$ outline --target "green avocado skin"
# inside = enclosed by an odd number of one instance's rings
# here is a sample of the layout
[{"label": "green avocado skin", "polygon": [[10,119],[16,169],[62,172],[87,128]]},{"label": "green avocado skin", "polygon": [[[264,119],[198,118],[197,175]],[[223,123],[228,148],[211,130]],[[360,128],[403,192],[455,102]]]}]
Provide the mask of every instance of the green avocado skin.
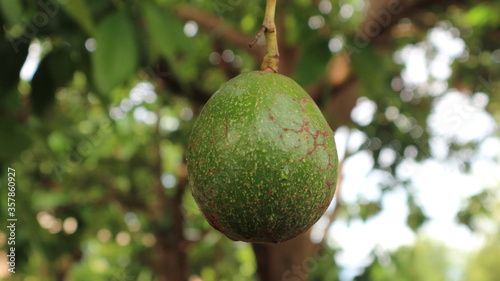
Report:
[{"label": "green avocado skin", "polygon": [[193,128],[188,145],[187,158],[189,184],[195,200],[210,224],[231,239],[252,242],[265,242],[276,243],[288,240],[306,231],[324,214],[334,195],[337,181],[338,159],[333,133],[316,104],[298,84],[288,77],[278,74],[260,71],[254,71],[239,75],[226,83],[215,93],[203,108]]}]

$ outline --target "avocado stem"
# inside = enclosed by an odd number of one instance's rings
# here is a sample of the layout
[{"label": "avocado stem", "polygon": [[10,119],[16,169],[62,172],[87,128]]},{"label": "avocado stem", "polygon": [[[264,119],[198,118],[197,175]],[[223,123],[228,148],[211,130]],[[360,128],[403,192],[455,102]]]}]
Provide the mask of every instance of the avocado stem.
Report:
[{"label": "avocado stem", "polygon": [[275,23],[275,16],[276,4],[277,0],[266,0],[266,6],[265,15],[263,23],[263,28],[266,41],[267,45],[267,50],[262,62],[261,66],[261,70],[274,73],[278,73],[279,56],[278,47],[277,35],[277,31]]}]

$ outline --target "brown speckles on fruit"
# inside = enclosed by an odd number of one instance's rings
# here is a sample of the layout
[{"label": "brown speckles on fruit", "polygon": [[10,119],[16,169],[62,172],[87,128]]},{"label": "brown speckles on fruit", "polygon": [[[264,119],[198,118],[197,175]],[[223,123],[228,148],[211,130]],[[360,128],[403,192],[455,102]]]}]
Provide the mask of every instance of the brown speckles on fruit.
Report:
[{"label": "brown speckles on fruit", "polygon": [[298,235],[315,223],[327,208],[334,194],[337,175],[337,157],[333,135],[318,108],[302,88],[290,79],[282,75],[264,72],[250,72],[239,76],[228,82],[211,98],[202,111],[193,129],[188,148],[189,181],[195,200],[211,224],[232,239],[256,242],[278,242],[290,239]]}]

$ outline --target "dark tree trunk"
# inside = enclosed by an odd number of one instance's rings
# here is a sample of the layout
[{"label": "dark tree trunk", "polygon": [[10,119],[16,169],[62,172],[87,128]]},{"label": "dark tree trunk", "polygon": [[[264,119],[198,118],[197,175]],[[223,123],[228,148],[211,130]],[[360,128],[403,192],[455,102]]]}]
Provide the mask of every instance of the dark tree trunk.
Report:
[{"label": "dark tree trunk", "polygon": [[277,244],[263,244],[253,243],[252,245],[256,258],[258,268],[257,273],[261,281],[307,281],[309,270],[306,259],[312,255],[315,248],[309,237],[310,231],[309,231],[291,240]]}]

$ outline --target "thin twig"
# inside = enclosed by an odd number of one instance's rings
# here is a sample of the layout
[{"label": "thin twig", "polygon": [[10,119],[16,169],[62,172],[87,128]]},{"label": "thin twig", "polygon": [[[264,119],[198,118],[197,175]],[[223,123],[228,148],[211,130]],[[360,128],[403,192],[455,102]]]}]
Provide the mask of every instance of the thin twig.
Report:
[{"label": "thin twig", "polygon": [[265,33],[266,29],[267,28],[263,25],[260,31],[259,32],[252,41],[252,42],[248,44],[251,49],[256,43],[257,43],[261,36]]}]

